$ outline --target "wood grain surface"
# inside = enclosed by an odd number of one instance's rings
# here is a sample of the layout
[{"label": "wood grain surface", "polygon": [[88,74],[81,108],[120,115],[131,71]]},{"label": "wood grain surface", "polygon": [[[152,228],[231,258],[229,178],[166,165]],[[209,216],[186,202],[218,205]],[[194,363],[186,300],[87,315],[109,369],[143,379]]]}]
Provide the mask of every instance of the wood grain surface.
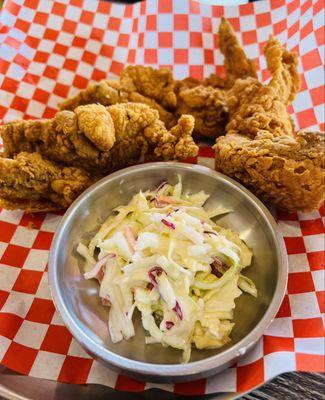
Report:
[{"label": "wood grain surface", "polygon": [[294,400],[298,399],[309,400],[321,400],[325,399],[325,379],[323,374],[309,373],[301,373],[293,372],[291,373],[283,374],[264,385],[261,388],[257,389],[249,394],[242,397],[243,400],[257,400],[255,399],[264,400]]}]

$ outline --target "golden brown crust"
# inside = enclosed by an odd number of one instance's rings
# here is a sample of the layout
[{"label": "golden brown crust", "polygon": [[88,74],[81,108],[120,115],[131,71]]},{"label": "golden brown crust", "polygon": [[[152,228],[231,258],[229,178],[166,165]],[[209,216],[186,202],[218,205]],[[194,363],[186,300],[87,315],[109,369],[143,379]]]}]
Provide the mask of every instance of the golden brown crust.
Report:
[{"label": "golden brown crust", "polygon": [[114,122],[116,134],[116,145],[112,147],[110,160],[112,168],[116,168],[116,161],[120,164],[125,162],[124,166],[132,164],[148,157],[152,159],[162,158],[166,160],[169,159],[184,159],[188,157],[196,156],[198,152],[198,146],[195,144],[191,135],[194,127],[194,119],[190,116],[183,116],[177,124],[169,131],[158,117],[158,112],[150,108],[144,104],[134,103],[127,103],[123,104],[116,104],[107,108]]},{"label": "golden brown crust", "polygon": [[[104,106],[95,104],[80,106],[73,111],[59,111],[52,120],[28,121],[16,121],[1,127],[1,132],[4,142],[4,156],[11,158],[22,151],[33,152],[39,152],[42,156],[59,163],[70,166],[82,167],[96,175],[103,175],[119,168],[136,163],[141,159],[151,153],[162,157],[161,145],[168,145],[170,149],[169,153],[164,153],[164,158],[180,159],[196,155],[198,150],[191,136],[193,128],[186,130],[186,140],[183,138],[178,142],[160,119],[157,111],[144,104],[138,103],[120,103],[105,108]],[[188,149],[179,150],[187,145]]]},{"label": "golden brown crust", "polygon": [[154,69],[150,67],[136,66],[129,66],[122,71],[120,80],[103,80],[97,83],[89,85],[86,89],[81,91],[71,98],[66,100],[59,105],[60,108],[66,110],[72,110],[81,105],[97,103],[107,106],[113,105],[117,103],[133,102],[146,104],[159,112],[159,117],[169,129],[178,120],[173,115],[172,110],[176,108],[177,99],[174,90],[175,83],[171,73],[168,69]]},{"label": "golden brown crust", "polygon": [[178,86],[178,106],[177,113],[178,115],[187,114],[192,115],[195,119],[195,132],[199,135],[212,138],[224,134],[225,126],[228,118],[224,91],[210,86],[198,85],[193,87],[189,87],[180,83]]},{"label": "golden brown crust", "polygon": [[177,111],[178,115],[187,114],[194,116],[195,120],[195,133],[201,136],[210,137],[217,137],[225,134],[225,127],[228,121],[227,91],[231,88],[237,79],[251,77],[256,78],[256,71],[254,63],[247,58],[231,26],[227,20],[223,18],[219,28],[219,46],[221,51],[225,57],[225,62],[226,76],[223,78],[216,75],[212,74],[201,82],[197,79],[189,78],[177,82],[175,87],[178,98],[178,106]]},{"label": "golden brown crust", "polygon": [[266,45],[265,53],[269,70],[272,74],[272,79],[268,85],[263,85],[255,78],[238,79],[227,94],[227,103],[230,121],[226,127],[226,136],[217,139],[215,146],[216,156],[216,168],[224,173],[237,179],[248,187],[263,200],[287,211],[309,211],[318,208],[324,199],[324,145],[324,135],[317,133],[298,133],[295,138],[293,122],[287,111],[286,107],[294,98],[299,88],[299,75],[297,69],[297,57],[283,48],[277,40],[271,37]]},{"label": "golden brown crust", "polygon": [[91,104],[78,107],[75,111],[77,117],[79,130],[101,151],[109,151],[113,146],[115,142],[115,131],[113,121],[110,115],[104,106]]},{"label": "golden brown crust", "polygon": [[174,126],[177,122],[177,117],[174,113],[169,111],[156,102],[155,100],[148,97],[146,97],[141,94],[137,92],[130,93],[129,100],[129,101],[135,103],[140,103],[148,105],[151,108],[157,110],[159,115],[159,119],[164,123],[167,129],[169,129]]},{"label": "golden brown crust", "polygon": [[[161,140],[151,134],[149,139],[154,143],[158,143],[154,151],[155,155],[164,159],[164,160],[173,159],[177,159],[184,160],[189,157],[195,157],[198,153],[198,147],[192,139],[191,134],[193,131],[195,122],[193,116],[189,115],[182,115],[179,119],[176,125],[163,138],[163,140]],[[149,133],[147,130],[147,136]]]},{"label": "golden brown crust", "polygon": [[92,104],[101,104],[107,106],[120,102],[124,102],[128,101],[128,94],[123,92],[119,80],[110,79],[108,80],[102,80],[96,83],[89,84],[87,88],[78,92],[76,95],[66,100],[59,104],[59,108],[62,110],[68,110],[73,111],[77,107],[81,105]]},{"label": "golden brown crust", "polygon": [[106,107],[94,104],[76,107],[75,111],[60,111],[52,120],[30,121],[18,121],[2,126],[1,131],[4,141],[4,152],[0,157],[0,197],[2,205],[9,209],[22,208],[31,212],[53,210],[66,207],[87,187],[94,181],[108,173],[143,160],[148,156],[154,159],[184,159],[198,154],[198,147],[191,136],[194,126],[194,117],[183,115],[175,126],[169,131],[159,117],[158,111],[140,103],[121,103]]},{"label": "golden brown crust", "polygon": [[30,212],[55,210],[68,207],[78,195],[95,181],[83,170],[79,168],[69,167],[63,167],[42,158],[41,154],[35,153],[29,153],[21,152],[13,159],[0,157],[0,202],[3,207],[10,209],[22,208]]},{"label": "golden brown crust", "polygon": [[223,17],[218,31],[219,39],[219,45],[221,52],[225,58],[225,63],[226,77],[222,83],[214,76],[210,77],[209,83],[218,86],[229,88],[232,86],[236,79],[250,77],[257,78],[255,63],[253,61],[248,59],[236,36],[235,32],[229,22]]},{"label": "golden brown crust", "polygon": [[[272,36],[265,47],[265,55],[272,78],[268,85],[264,85],[257,80],[255,66],[246,56],[228,22],[223,19],[219,31],[220,48],[225,57],[226,78],[213,75],[202,81],[190,78],[175,82],[170,71],[166,69],[156,70],[150,67],[130,66],[123,71],[119,80],[106,80],[90,86],[61,105],[66,110],[60,112],[51,120],[29,121],[17,121],[2,127],[0,132],[4,139],[4,157],[18,157],[13,160],[0,157],[0,203],[13,208],[19,207],[35,211],[67,206],[81,189],[76,181],[88,179],[84,186],[89,185],[89,174],[81,168],[69,168],[73,166],[83,167],[96,177],[146,159],[183,159],[197,155],[198,149],[191,136],[193,128],[198,135],[212,137],[227,134],[216,141],[216,167],[223,172],[239,180],[264,200],[288,211],[307,211],[317,208],[324,198],[324,136],[316,133],[299,133],[295,137],[293,121],[285,109],[293,100],[299,88],[299,75],[297,69],[297,56],[284,49]],[[52,163],[46,160],[34,160],[35,168],[31,165],[29,156],[20,152],[38,153],[60,164]]]},{"label": "golden brown crust", "polygon": [[276,39],[270,38],[265,48],[265,53],[267,60],[268,66],[273,75],[272,79],[268,85],[264,85],[253,78],[241,79],[237,80],[233,87],[227,94],[227,103],[230,121],[226,128],[227,133],[236,133],[245,135],[253,138],[262,130],[272,133],[273,136],[289,135],[293,135],[293,124],[291,118],[288,113],[286,107],[293,99],[299,87],[299,75],[297,69],[297,60],[296,56],[289,53],[284,49]]},{"label": "golden brown crust", "polygon": [[223,18],[219,30],[219,41],[221,50],[225,57],[226,77],[222,78],[214,74],[202,81],[192,78],[187,78],[181,81],[174,81],[171,71],[165,68],[157,69],[141,66],[129,66],[122,71],[119,81],[113,80],[105,80],[96,84],[92,84],[72,98],[60,104],[61,109],[73,110],[80,105],[92,103],[98,103],[108,106],[118,103],[137,102],[145,104],[158,111],[159,117],[169,129],[176,124],[179,117],[184,114],[191,114],[195,119],[194,131],[197,136],[214,137],[224,134],[226,124],[228,120],[227,114],[226,93],[238,78],[256,77],[256,71],[253,62],[247,58],[235,35],[229,23]]},{"label": "golden brown crust", "polygon": [[216,154],[216,169],[237,179],[252,190],[255,194],[265,201],[273,204],[289,212],[300,211],[307,212],[318,208],[324,200],[325,160],[325,137],[322,133],[300,132],[296,138],[288,136],[272,137],[272,135],[262,135],[254,140],[238,135],[227,135],[218,139],[215,146]]},{"label": "golden brown crust", "polygon": [[269,71],[272,73],[272,78],[269,87],[272,87],[276,94],[275,95],[286,105],[291,104],[300,88],[300,77],[298,71],[298,61],[297,54],[291,53],[281,46],[280,42],[275,38],[271,36],[266,45],[264,50]]},{"label": "golden brown crust", "polygon": [[82,167],[90,171],[94,171],[100,167],[105,166],[105,156],[113,145],[115,140],[115,133],[113,124],[110,115],[104,106],[95,104],[79,107],[74,111],[64,111],[58,112],[54,118],[50,120],[26,120],[15,121],[5,125],[1,126],[0,134],[3,139],[5,157],[12,157],[23,151],[32,152],[38,152],[50,160],[71,166]]},{"label": "golden brown crust", "polygon": [[122,88],[128,93],[137,92],[148,98],[150,98],[154,100],[163,107],[170,110],[175,109],[177,104],[177,99],[174,91],[175,83],[171,71],[166,68],[154,69],[152,67],[136,66],[128,66],[121,72],[120,80]]}]

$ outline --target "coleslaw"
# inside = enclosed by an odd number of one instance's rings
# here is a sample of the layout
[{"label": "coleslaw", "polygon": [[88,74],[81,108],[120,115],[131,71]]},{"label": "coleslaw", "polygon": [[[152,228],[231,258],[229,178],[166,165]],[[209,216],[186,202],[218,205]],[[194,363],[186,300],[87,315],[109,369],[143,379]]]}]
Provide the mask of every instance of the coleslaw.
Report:
[{"label": "coleslaw", "polygon": [[142,324],[147,334],[146,344],[160,343],[183,351],[182,362],[189,362],[192,344],[199,349],[219,348],[230,341],[230,334],[234,326],[233,317],[235,301],[244,291],[256,297],[257,291],[253,281],[241,274],[242,269],[251,264],[252,252],[236,233],[217,225],[212,218],[230,211],[220,207],[209,211],[203,207],[209,196],[203,191],[193,194],[183,193],[181,177],[175,186],[165,181],[154,191],[138,192],[127,205],[117,207],[102,225],[88,245],[78,243],[77,252],[85,259],[85,279],[97,279],[100,284],[99,295],[103,305],[109,306],[108,327],[111,339],[114,343],[133,337],[135,333],[132,319],[136,309],[140,312]]}]

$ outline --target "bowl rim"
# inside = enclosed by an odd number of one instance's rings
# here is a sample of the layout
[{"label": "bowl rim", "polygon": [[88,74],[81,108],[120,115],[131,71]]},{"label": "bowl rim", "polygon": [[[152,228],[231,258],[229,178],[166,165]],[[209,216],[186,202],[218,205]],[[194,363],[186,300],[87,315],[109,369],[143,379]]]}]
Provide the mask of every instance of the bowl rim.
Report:
[{"label": "bowl rim", "polygon": [[[259,199],[241,184],[221,173],[201,165],[169,161],[167,162],[154,162],[128,167],[106,176],[91,186],[73,202],[65,213],[56,230],[50,250],[48,268],[50,292],[55,305],[61,316],[65,325],[79,344],[95,358],[112,365],[113,367],[142,375],[161,376],[172,377],[199,374],[225,364],[246,353],[263,335],[268,327],[274,319],[280,307],[286,291],[288,275],[288,259],[283,238],[271,213]],[[150,363],[131,359],[117,354],[101,345],[89,337],[76,322],[66,307],[59,289],[59,281],[57,271],[57,260],[61,234],[69,223],[80,204],[94,191],[105,185],[110,181],[121,178],[127,174],[150,168],[167,168],[174,169],[193,170],[227,182],[231,188],[242,193],[256,208],[267,224],[276,244],[276,254],[278,262],[278,275],[275,290],[271,301],[264,315],[253,329],[237,343],[220,353],[204,359],[183,364],[164,364]]]}]

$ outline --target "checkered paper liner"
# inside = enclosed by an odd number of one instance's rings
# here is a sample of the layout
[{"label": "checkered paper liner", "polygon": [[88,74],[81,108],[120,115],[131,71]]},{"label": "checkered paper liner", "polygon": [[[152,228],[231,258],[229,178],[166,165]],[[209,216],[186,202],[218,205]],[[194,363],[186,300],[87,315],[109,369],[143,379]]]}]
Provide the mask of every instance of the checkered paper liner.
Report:
[{"label": "checkered paper liner", "polygon": [[[7,0],[0,14],[0,118],[7,121],[17,118],[52,117],[57,109],[57,103],[85,87],[92,80],[98,80],[120,72],[125,65],[130,63],[168,66],[178,79],[189,75],[200,78],[214,72],[223,73],[222,57],[217,44],[217,29],[222,15],[228,18],[234,27],[248,55],[257,61],[260,79],[265,80],[269,77],[261,50],[271,32],[289,49],[299,52],[302,88],[290,110],[299,128],[323,129],[324,125],[323,105],[324,101],[322,58],[324,52],[323,1],[304,0],[260,2],[230,7],[212,6],[192,1],[151,0],[133,5],[124,5],[82,0],[61,1]],[[237,392],[248,390],[283,372],[293,370],[324,371],[324,328],[323,324],[324,304],[324,221],[325,207],[311,214],[276,213],[279,229],[283,234],[289,259],[290,271],[287,293],[276,318],[255,348],[235,365],[215,377],[186,384],[162,385],[140,382],[115,373],[103,367],[82,350],[65,327],[51,300],[46,273],[49,248],[62,213],[27,215],[20,211],[0,211],[0,362],[7,367],[23,374],[72,383],[98,383],[122,390],[141,391],[151,387],[159,387],[165,390],[194,395],[224,391]],[[214,168],[213,149],[201,145],[199,156],[191,161]]]}]

